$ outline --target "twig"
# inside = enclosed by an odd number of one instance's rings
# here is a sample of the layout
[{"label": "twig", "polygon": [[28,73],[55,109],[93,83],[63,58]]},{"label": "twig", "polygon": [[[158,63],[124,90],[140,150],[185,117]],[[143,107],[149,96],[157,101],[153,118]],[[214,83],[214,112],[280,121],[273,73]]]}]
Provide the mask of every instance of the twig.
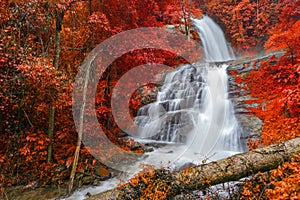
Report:
[{"label": "twig", "polygon": [[34,126],[30,120],[26,112],[25,111],[25,110],[22,111],[24,112],[26,119],[27,117],[28,122],[32,128]]}]

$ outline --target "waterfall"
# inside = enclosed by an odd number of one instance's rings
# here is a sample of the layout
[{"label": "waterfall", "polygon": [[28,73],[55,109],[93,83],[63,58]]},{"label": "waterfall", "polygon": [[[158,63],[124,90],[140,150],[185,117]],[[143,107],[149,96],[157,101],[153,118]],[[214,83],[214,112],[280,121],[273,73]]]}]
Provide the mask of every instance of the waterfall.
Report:
[{"label": "waterfall", "polygon": [[197,29],[202,40],[206,63],[196,63],[184,65],[166,75],[164,82],[158,94],[156,101],[139,109],[138,116],[134,119],[139,128],[138,137],[148,139],[184,145],[185,157],[197,155],[203,158],[215,156],[216,160],[242,151],[242,146],[240,142],[240,127],[235,117],[232,103],[228,98],[228,79],[226,71],[227,65],[223,63],[220,67],[213,63],[207,62],[223,62],[235,59],[232,49],[228,47],[221,28],[208,16],[204,16],[201,20],[193,19],[193,23]]},{"label": "waterfall", "polygon": [[68,200],[84,198],[84,195],[88,192],[93,194],[102,192],[115,187],[119,184],[119,180],[128,180],[141,170],[140,163],[157,166],[172,167],[175,169],[179,167],[188,166],[192,163],[195,164],[201,164],[203,160],[208,161],[220,159],[243,151],[240,141],[240,128],[234,114],[233,106],[231,102],[228,98],[228,79],[226,71],[227,64],[218,66],[212,62],[223,62],[235,59],[231,49],[226,45],[226,41],[223,33],[216,23],[212,21],[209,17],[205,16],[201,20],[193,19],[194,24],[199,32],[203,45],[206,63],[196,63],[184,65],[166,75],[164,82],[158,94],[156,102],[147,105],[139,109],[135,122],[139,126],[138,137],[136,140],[146,145],[152,143],[156,146],[154,151],[145,153],[144,157],[132,166],[123,165],[127,174],[121,174],[97,187],[75,192]]},{"label": "waterfall", "polygon": [[205,15],[200,19],[192,19],[193,22],[197,30],[201,40],[204,51],[204,55],[206,63],[207,62],[222,62],[226,61],[235,60],[235,58],[234,54],[232,50],[229,46],[227,46],[223,31],[221,29],[211,18]]}]

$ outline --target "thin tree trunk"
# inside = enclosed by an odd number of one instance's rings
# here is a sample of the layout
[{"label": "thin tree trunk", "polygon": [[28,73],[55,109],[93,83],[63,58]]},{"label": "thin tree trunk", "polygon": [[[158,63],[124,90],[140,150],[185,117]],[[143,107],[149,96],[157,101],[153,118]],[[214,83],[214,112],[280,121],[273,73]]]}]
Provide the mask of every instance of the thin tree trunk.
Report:
[{"label": "thin tree trunk", "polygon": [[[73,161],[71,173],[70,177],[70,181],[68,185],[67,192],[70,195],[72,191],[73,185],[79,158],[80,149],[82,140],[83,130],[84,115],[86,100],[86,95],[88,87],[90,72],[90,68],[91,64],[90,63],[86,69],[84,69],[86,73],[84,79],[83,93],[82,100],[82,104],[80,110],[80,118],[78,132],[78,136],[77,143],[74,155],[74,159]],[[89,62],[91,62],[95,59],[93,58],[94,59],[90,59],[91,61]]]},{"label": "thin tree trunk", "polygon": [[[55,49],[54,56],[53,65],[55,68],[55,70],[58,70],[59,68],[60,47],[60,35],[63,17],[64,15],[64,13],[59,13],[56,18],[56,22],[55,39]],[[55,109],[52,105],[51,107],[50,105],[49,118],[48,137],[50,140],[48,147],[47,158],[47,162],[51,162],[52,161],[53,149],[53,139],[54,131],[55,113]]]},{"label": "thin tree trunk", "polygon": [[48,147],[47,158],[47,162],[51,162],[52,160],[52,153],[53,155],[52,151],[53,145],[52,147],[53,142],[52,139],[53,141],[54,128],[55,112],[55,108],[52,106],[50,106],[49,117],[49,123],[48,132],[48,136],[50,140]]},{"label": "thin tree trunk", "polygon": [[189,21],[188,17],[189,19],[189,15],[186,11],[185,2],[186,1],[182,0],[182,8],[184,21],[185,33],[187,37],[188,40],[190,40],[190,31],[189,22],[187,21]]},{"label": "thin tree trunk", "polygon": [[[58,70],[59,68],[59,59],[61,50],[60,45],[61,27],[60,29],[56,28],[55,39],[55,52],[53,64],[55,68],[55,70]],[[59,19],[56,20],[63,20],[59,18]],[[55,22],[58,23],[63,23],[61,22]]]},{"label": "thin tree trunk", "polygon": [[[142,189],[156,187],[162,183],[160,182],[165,182],[166,185],[171,186],[168,190],[162,192],[167,193],[168,198],[176,196],[176,195],[189,193],[196,190],[200,190],[208,187],[214,185],[231,181],[236,181],[259,172],[265,172],[276,168],[285,162],[290,160],[295,154],[300,154],[300,137],[284,142],[282,142],[269,146],[244,153],[235,155],[221,160],[198,166],[189,168],[176,172],[170,173],[167,179],[158,175],[153,182],[142,179],[134,186],[130,183],[128,183],[123,186],[94,196],[87,200],[114,199],[123,199],[128,194],[138,194],[140,193],[139,189],[144,188]],[[153,199],[160,198],[158,194],[153,193]],[[153,183],[149,186],[149,182]],[[134,197],[138,199],[138,196]]]},{"label": "thin tree trunk", "polygon": [[[70,179],[67,190],[68,195],[70,195],[72,191],[74,183],[75,176],[76,174],[76,170],[78,163],[80,153],[80,149],[82,140],[83,130],[84,111],[85,110],[86,96],[87,88],[89,79],[90,65],[89,66],[86,70],[86,74],[84,82],[83,97],[82,96],[83,99],[80,111],[80,119],[79,126],[77,143],[74,155],[73,163],[72,164],[72,168],[70,176]],[[92,5],[92,0],[89,0],[89,14],[91,15],[93,14]],[[93,35],[92,33],[92,40],[93,42]],[[94,43],[92,42],[92,49]],[[89,51],[89,47],[87,47],[88,52]]]},{"label": "thin tree trunk", "polygon": [[92,8],[92,0],[89,0],[89,13],[91,17],[93,11]]}]

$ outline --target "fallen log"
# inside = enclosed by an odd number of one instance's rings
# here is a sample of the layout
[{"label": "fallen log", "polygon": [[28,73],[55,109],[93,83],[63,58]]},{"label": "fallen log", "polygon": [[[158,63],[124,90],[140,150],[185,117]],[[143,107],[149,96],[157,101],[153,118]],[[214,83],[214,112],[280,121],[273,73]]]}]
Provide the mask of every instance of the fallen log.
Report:
[{"label": "fallen log", "polygon": [[284,142],[279,143],[262,148],[253,150],[242,154],[239,154],[220,160],[174,172],[170,172],[165,170],[157,170],[146,173],[133,179],[128,183],[117,188],[88,198],[88,200],[117,199],[138,199],[142,197],[154,199],[164,199],[176,196],[176,195],[189,193],[196,190],[200,190],[208,187],[214,185],[231,181],[236,181],[259,172],[265,172],[276,168],[285,162],[290,160],[295,154],[300,154],[300,137]]}]

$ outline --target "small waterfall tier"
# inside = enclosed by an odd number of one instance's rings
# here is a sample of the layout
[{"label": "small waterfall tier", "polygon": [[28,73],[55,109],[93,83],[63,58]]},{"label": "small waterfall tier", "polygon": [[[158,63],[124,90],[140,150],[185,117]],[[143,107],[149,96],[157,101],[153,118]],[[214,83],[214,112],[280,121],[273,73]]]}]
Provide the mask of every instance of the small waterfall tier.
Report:
[{"label": "small waterfall tier", "polygon": [[165,78],[163,85],[158,94],[156,102],[149,104],[139,109],[138,116],[136,120],[137,125],[140,127],[139,136],[143,138],[149,138],[162,141],[185,143],[187,134],[195,128],[197,115],[203,103],[202,95],[206,82],[203,78],[207,72],[207,69],[203,66],[199,66],[195,65],[185,65],[178,69],[168,74]]},{"label": "small waterfall tier", "polygon": [[192,19],[193,23],[195,26],[202,42],[202,44],[204,52],[204,57],[206,62],[227,62],[225,61],[235,60],[235,57],[231,47],[228,46],[223,32],[219,26],[209,17],[205,15],[200,19]]}]

